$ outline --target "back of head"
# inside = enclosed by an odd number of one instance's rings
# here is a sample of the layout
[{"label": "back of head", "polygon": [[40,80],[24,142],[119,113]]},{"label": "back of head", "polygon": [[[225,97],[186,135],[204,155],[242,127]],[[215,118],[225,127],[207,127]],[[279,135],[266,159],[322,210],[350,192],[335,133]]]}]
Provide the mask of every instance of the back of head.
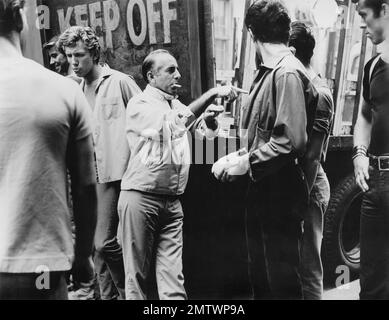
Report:
[{"label": "back of head", "polygon": [[246,14],[245,21],[246,27],[251,31],[255,41],[259,41],[263,43],[279,43],[288,44],[290,25],[291,21],[286,8],[280,1],[274,0],[256,0],[249,8]]},{"label": "back of head", "polygon": [[71,26],[73,27],[68,28],[65,32],[61,34],[57,43],[59,49],[64,55],[66,47],[75,47],[78,41],[82,41],[89,51],[94,58],[94,62],[98,63],[100,59],[100,51],[101,49],[98,36],[97,37],[96,33],[93,28],[89,27],[75,26]]},{"label": "back of head", "polygon": [[307,66],[310,64],[313,54],[315,46],[315,40],[309,27],[304,24],[305,23],[299,22],[293,22],[291,25],[291,29],[289,42],[289,46],[294,47],[296,50],[295,56],[301,61],[303,65]]},{"label": "back of head", "polygon": [[21,32],[23,28],[23,20],[20,11],[24,6],[25,0],[0,0],[0,36],[5,36],[9,35],[12,31]]}]

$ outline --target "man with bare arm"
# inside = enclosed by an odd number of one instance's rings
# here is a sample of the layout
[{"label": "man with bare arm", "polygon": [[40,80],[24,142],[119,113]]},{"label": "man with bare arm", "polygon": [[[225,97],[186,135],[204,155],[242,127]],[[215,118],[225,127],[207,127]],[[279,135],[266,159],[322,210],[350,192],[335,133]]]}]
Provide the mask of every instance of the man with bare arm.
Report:
[{"label": "man with bare arm", "polygon": [[361,210],[360,245],[361,243],[360,299],[389,299],[389,202],[389,128],[388,124],[389,118],[389,59],[387,51],[388,45],[386,35],[389,30],[389,0],[360,0],[358,4],[358,11],[365,24],[367,36],[376,45],[382,43],[386,49],[383,53],[371,59],[365,66],[363,82],[363,101],[358,116],[354,131],[354,140],[353,159],[356,182],[364,193]]}]

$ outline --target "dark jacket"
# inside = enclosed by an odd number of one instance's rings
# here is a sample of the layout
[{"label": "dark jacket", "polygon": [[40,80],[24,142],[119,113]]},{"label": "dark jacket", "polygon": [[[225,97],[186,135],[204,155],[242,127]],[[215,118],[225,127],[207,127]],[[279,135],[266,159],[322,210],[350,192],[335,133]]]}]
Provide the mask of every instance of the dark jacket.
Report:
[{"label": "dark jacket", "polygon": [[242,109],[240,123],[241,138],[248,148],[250,153],[250,175],[253,181],[257,181],[263,177],[280,170],[283,166],[300,157],[304,154],[309,136],[312,128],[317,105],[318,94],[310,80],[301,62],[290,53],[285,55],[273,69],[262,66],[258,72],[251,89],[249,99]]}]

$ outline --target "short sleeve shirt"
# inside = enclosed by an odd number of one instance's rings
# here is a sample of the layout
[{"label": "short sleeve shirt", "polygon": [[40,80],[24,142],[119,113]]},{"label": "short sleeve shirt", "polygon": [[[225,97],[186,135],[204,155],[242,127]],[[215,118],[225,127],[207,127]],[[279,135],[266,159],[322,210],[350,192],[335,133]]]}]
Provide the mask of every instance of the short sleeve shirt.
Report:
[{"label": "short sleeve shirt", "polygon": [[67,177],[66,173],[67,165],[66,160],[69,145],[91,135],[91,113],[85,97],[77,84],[73,81],[48,70],[29,59],[20,58],[8,61],[0,60],[0,236],[0,272],[15,273],[32,273],[43,266],[51,271],[62,271],[71,269],[74,254],[66,187]]},{"label": "short sleeve shirt", "polygon": [[363,87],[363,95],[364,99],[367,103],[372,119],[371,141],[369,151],[371,154],[379,156],[380,155],[389,154],[389,125],[388,127],[389,119],[389,64],[385,63],[380,57],[375,66],[370,78],[370,68],[374,59],[373,57],[366,65],[364,72]]}]

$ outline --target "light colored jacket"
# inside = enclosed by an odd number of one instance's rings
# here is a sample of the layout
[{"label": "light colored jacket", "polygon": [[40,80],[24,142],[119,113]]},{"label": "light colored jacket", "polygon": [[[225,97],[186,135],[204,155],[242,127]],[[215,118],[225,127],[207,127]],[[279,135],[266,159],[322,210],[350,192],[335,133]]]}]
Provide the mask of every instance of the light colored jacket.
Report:
[{"label": "light colored jacket", "polygon": [[[158,194],[169,195],[179,195],[184,193],[188,179],[191,156],[186,123],[195,117],[189,108],[173,97],[149,85],[144,92],[131,99],[127,107],[127,137],[131,153],[130,160],[121,185],[122,190],[136,190]],[[197,135],[211,139],[216,136],[219,128],[213,131],[207,128],[203,119],[199,118],[195,123],[193,127]]]},{"label": "light colored jacket", "polygon": [[[102,74],[96,87],[96,100],[93,112],[93,133],[96,161],[98,183],[106,183],[121,180],[127,166],[130,155],[130,151],[126,137],[125,120],[126,114],[125,112],[128,101],[135,95],[141,92],[133,78],[125,74],[110,68],[104,64]],[[80,84],[83,89],[85,85],[84,79]]]}]

